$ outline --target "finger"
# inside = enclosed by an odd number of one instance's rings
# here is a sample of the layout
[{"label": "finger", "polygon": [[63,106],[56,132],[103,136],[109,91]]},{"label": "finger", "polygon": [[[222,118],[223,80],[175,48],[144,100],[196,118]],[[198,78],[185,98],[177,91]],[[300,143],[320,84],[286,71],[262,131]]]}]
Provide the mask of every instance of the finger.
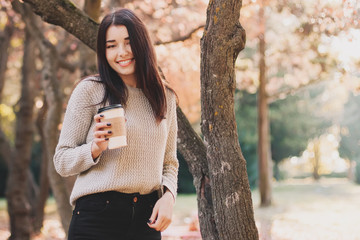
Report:
[{"label": "finger", "polygon": [[162,226],[163,226],[164,222],[163,223],[164,219],[164,218],[160,216],[157,217],[159,218],[157,218],[155,223],[150,226],[150,227],[156,229],[154,230],[160,231]]},{"label": "finger", "polygon": [[92,141],[95,141],[93,142],[99,146],[99,144],[104,143],[102,142],[106,142],[110,139],[108,138],[96,138]]},{"label": "finger", "polygon": [[153,209],[152,214],[150,217],[150,218],[148,222],[149,226],[153,225],[156,221],[155,221],[158,215],[158,211],[159,209],[157,204],[156,203]]},{"label": "finger", "polygon": [[102,129],[106,128],[110,128],[111,127],[111,123],[101,122],[102,123],[97,123],[96,122],[94,131],[104,130]]},{"label": "finger", "polygon": [[94,116],[94,121],[97,122],[101,122],[101,119],[105,116],[102,114],[98,114]]},{"label": "finger", "polygon": [[166,228],[170,223],[170,219],[164,216],[162,216],[160,222],[159,220],[159,224],[158,231],[164,231]]},{"label": "finger", "polygon": [[95,131],[94,133],[94,137],[97,138],[105,138],[111,135],[112,135],[112,131],[110,130],[106,131]]},{"label": "finger", "polygon": [[161,228],[160,231],[162,232],[166,230],[169,226],[171,224],[171,220],[169,219],[167,220],[165,220],[164,223],[160,228]]}]

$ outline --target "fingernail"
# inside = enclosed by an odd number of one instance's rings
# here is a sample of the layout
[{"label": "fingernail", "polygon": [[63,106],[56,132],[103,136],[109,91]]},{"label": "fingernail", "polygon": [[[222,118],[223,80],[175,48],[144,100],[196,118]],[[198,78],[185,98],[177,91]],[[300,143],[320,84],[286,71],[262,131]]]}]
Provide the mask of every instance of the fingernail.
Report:
[{"label": "fingernail", "polygon": [[108,139],[110,138],[105,138],[106,141],[110,140]]},{"label": "fingernail", "polygon": [[150,218],[147,223],[150,224],[152,223],[152,220]]},{"label": "fingernail", "polygon": [[103,113],[102,115],[101,113],[100,117],[104,117]]},{"label": "fingernail", "polygon": [[107,123],[107,126],[111,126],[111,123]]},{"label": "fingernail", "polygon": [[108,131],[108,134],[111,134],[112,132],[113,131]]}]

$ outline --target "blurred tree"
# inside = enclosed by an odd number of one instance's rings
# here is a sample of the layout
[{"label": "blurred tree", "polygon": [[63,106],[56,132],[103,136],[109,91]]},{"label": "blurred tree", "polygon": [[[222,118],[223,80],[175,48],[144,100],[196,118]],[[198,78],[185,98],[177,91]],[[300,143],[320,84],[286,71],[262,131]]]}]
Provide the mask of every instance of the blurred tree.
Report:
[{"label": "blurred tree", "polygon": [[352,161],[356,162],[355,177],[355,181],[360,185],[360,123],[359,125],[360,119],[360,95],[355,96],[353,93],[349,97],[348,101],[345,106],[343,118],[340,124],[341,128],[341,138],[339,150],[341,157],[346,158]]},{"label": "blurred tree", "polygon": [[[80,59],[79,63],[80,63],[81,78],[82,77],[90,75],[97,73],[96,57],[96,53],[90,49],[84,44],[79,42]],[[85,2],[83,8],[84,13],[86,13],[90,18],[96,22],[99,22],[100,12],[101,0],[85,0]]]},{"label": "blurred tree", "polygon": [[319,114],[319,108],[321,108],[321,103],[316,99],[320,97],[321,90],[317,86],[307,89],[294,95],[289,96],[285,99],[276,101],[270,105],[271,144],[272,158],[274,162],[274,176],[277,180],[280,178],[278,165],[283,159],[293,156],[298,156],[306,149],[309,139],[322,135],[331,124],[331,120]]},{"label": "blurred tree", "polygon": [[[256,1],[244,1],[246,10],[243,16],[245,27],[248,31],[248,37],[253,40],[247,44],[252,50],[243,52],[250,61],[239,60],[238,68],[243,72],[239,78],[239,85],[258,89],[259,139],[258,149],[259,153],[259,187],[262,206],[268,206],[271,202],[271,180],[272,176],[271,169],[271,154],[269,139],[269,134],[268,104],[280,98],[282,99],[308,85],[333,78],[335,73],[344,72],[336,56],[328,53],[332,51],[323,47],[329,43],[329,36],[334,36],[355,27],[359,27],[357,15],[360,6],[351,1],[335,2],[322,1],[297,3],[288,1],[254,0]],[[337,18],[331,17],[335,11]],[[266,62],[271,62],[271,65],[266,65]],[[259,27],[253,28],[254,24]],[[258,65],[253,63],[258,61]]]},{"label": "blurred tree", "polygon": [[[34,99],[36,95],[36,89],[35,85],[36,77],[36,69],[34,59],[36,58],[35,49],[35,40],[28,26],[25,26],[24,54],[23,58],[21,88],[21,96],[19,100],[16,115],[16,125],[15,148],[9,147],[8,152],[12,158],[8,163],[8,167],[9,171],[6,189],[6,195],[10,220],[10,224],[11,234],[10,239],[30,239],[30,235],[32,231],[31,215],[31,207],[28,194],[24,189],[29,189],[29,169],[31,154],[31,149],[33,137],[33,130],[34,116],[33,112],[34,104]],[[22,11],[23,16],[33,14],[29,8]],[[20,11],[21,9],[16,9]]]}]

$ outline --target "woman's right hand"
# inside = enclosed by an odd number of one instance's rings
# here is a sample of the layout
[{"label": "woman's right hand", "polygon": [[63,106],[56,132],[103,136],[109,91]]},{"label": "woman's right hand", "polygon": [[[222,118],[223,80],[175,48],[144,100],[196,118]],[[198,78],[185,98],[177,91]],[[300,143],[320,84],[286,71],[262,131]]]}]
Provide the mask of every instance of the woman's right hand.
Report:
[{"label": "woman's right hand", "polygon": [[104,116],[102,114],[98,114],[94,116],[94,121],[96,122],[94,130],[94,139],[91,147],[91,151],[93,159],[96,159],[103,151],[107,149],[108,145],[109,136],[113,133],[109,130],[111,127],[111,123],[101,122],[101,120]]}]

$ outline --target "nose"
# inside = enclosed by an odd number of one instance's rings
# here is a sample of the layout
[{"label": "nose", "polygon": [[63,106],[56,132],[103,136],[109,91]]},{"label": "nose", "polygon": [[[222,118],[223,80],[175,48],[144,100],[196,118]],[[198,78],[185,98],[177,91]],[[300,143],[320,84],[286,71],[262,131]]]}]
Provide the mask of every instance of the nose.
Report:
[{"label": "nose", "polygon": [[122,57],[126,56],[128,52],[126,48],[127,47],[121,44],[119,44],[118,51],[118,56]]}]

